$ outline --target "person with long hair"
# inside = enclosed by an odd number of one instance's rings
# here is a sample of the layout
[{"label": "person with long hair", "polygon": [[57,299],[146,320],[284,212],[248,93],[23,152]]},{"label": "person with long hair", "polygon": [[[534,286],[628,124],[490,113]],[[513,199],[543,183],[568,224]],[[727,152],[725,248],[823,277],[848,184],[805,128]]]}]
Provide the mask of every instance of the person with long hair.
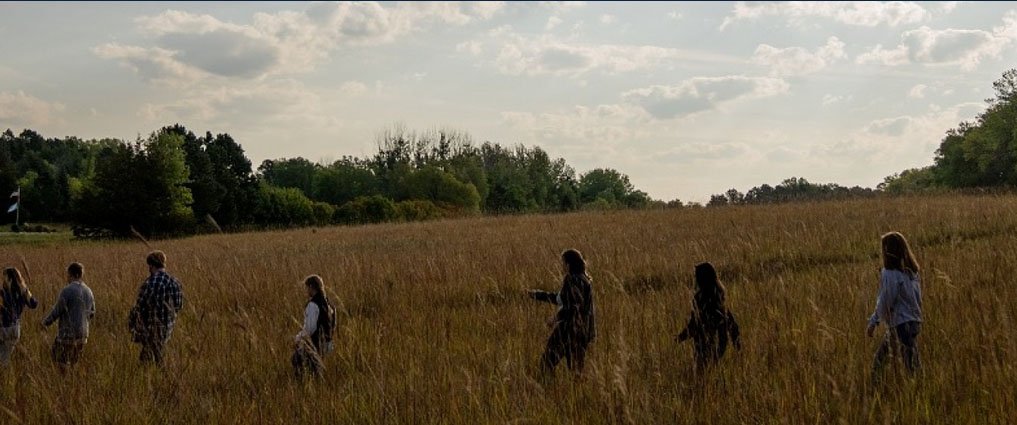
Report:
[{"label": "person with long hair", "polygon": [[295,351],[291,360],[295,375],[299,377],[308,372],[320,377],[323,370],[323,359],[332,349],[332,336],[336,320],[335,310],[329,302],[323,280],[319,275],[312,275],[305,278],[303,286],[307,292],[308,300],[304,309],[304,319],[302,328],[295,336]]},{"label": "person with long hair", "polygon": [[0,367],[6,367],[9,363],[11,354],[20,338],[20,318],[25,307],[34,309],[39,305],[28,287],[21,274],[16,268],[4,268],[2,288],[0,288]]},{"label": "person with long hair", "polygon": [[878,381],[887,357],[893,354],[899,356],[910,373],[914,373],[921,368],[917,345],[917,337],[921,329],[922,319],[922,299],[919,274],[920,268],[905,237],[900,232],[891,232],[883,235],[881,239],[881,249],[882,265],[880,287],[877,297],[875,311],[870,317],[866,333],[869,337],[873,336],[878,325],[883,322],[887,327],[887,332],[877,349],[872,364],[873,381]]},{"label": "person with long hair", "polygon": [[562,286],[558,292],[548,292],[540,290],[532,290],[528,293],[533,299],[550,303],[559,306],[557,313],[548,323],[553,329],[545,348],[541,361],[542,369],[546,375],[552,376],[556,365],[564,358],[569,369],[581,373],[584,367],[587,348],[596,335],[593,292],[590,278],[586,272],[586,262],[579,251],[570,248],[561,255],[561,259],[564,275]]},{"label": "person with long hair", "polygon": [[697,369],[702,370],[720,359],[726,351],[729,341],[734,345],[736,349],[740,349],[740,330],[732,312],[726,307],[726,289],[718,278],[717,273],[713,265],[707,261],[695,266],[695,275],[696,291],[693,297],[691,315],[685,327],[677,337],[679,343],[691,338],[694,343],[694,356]]}]

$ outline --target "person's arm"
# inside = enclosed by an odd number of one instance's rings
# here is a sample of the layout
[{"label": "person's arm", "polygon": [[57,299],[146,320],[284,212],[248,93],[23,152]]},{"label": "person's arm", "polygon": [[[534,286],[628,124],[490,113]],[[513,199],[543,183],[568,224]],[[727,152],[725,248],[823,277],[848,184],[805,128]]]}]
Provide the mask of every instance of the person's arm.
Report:
[{"label": "person's arm", "polygon": [[557,304],[558,293],[554,292],[550,292],[539,290],[530,290],[529,293],[530,297],[536,300],[553,304]]},{"label": "person's arm", "polygon": [[88,316],[89,320],[93,319],[95,315],[96,309],[94,298],[94,296],[90,288],[86,289],[88,296]]},{"label": "person's arm", "polygon": [[26,299],[26,306],[31,309],[34,309],[38,307],[38,303],[36,298],[35,298],[31,292],[31,291],[26,288],[25,294],[24,295]]},{"label": "person's arm", "polygon": [[728,310],[727,317],[727,330],[730,336],[732,342],[734,346],[737,350],[741,350],[740,338],[740,329],[732,313]]},{"label": "person's arm", "polygon": [[183,294],[182,287],[178,281],[173,285],[172,298],[173,308],[176,314],[180,312],[182,308],[184,300],[183,299]]},{"label": "person's arm", "polygon": [[296,335],[295,340],[299,342],[301,340],[313,334],[317,325],[317,321],[319,310],[318,306],[314,302],[309,302],[305,310],[304,324],[300,332]]},{"label": "person's arm", "polygon": [[559,321],[570,320],[579,313],[580,307],[583,301],[579,285],[571,276],[567,276],[564,281],[562,288],[559,292],[559,301],[561,306],[555,318]]},{"label": "person's arm", "polygon": [[688,320],[685,328],[681,331],[676,340],[680,343],[690,338],[695,325],[695,316],[694,311]]},{"label": "person's arm", "polygon": [[65,305],[64,297],[64,293],[65,292],[61,291],[56,302],[48,315],[44,318],[43,322],[43,326],[49,326],[59,318],[62,316]]}]

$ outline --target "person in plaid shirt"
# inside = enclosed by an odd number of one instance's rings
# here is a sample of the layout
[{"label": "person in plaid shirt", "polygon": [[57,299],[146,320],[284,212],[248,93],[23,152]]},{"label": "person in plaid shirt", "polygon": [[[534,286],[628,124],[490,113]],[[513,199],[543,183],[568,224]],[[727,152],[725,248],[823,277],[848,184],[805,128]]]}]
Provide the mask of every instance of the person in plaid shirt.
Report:
[{"label": "person in plaid shirt", "polygon": [[183,306],[183,296],[180,282],[175,278],[166,272],[166,254],[161,251],[154,251],[147,255],[146,261],[149,267],[150,276],[141,286],[136,304],[131,311],[129,322],[134,341],[142,346],[140,356],[141,362],[153,362],[160,365],[163,357],[163,351],[173,329],[176,316]]}]

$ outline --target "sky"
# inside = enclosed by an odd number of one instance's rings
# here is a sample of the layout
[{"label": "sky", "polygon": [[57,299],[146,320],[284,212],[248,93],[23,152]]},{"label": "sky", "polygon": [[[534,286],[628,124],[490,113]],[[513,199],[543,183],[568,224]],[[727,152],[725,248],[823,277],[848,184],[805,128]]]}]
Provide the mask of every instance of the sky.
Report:
[{"label": "sky", "polygon": [[0,3],[0,129],[33,129],[48,137],[119,138],[131,140],[177,122],[196,132],[231,133],[257,166],[263,159],[301,156],[316,161],[374,154],[380,132],[397,125],[416,130],[451,128],[468,132],[476,142],[536,145],[569,162],[580,173],[596,168],[614,168],[630,176],[632,184],[656,198],[701,201],[733,187],[742,190],[794,176],[818,182],[873,186],[902,169],[929,165],[946,130],[977,117],[993,94],[992,83],[1017,62],[1017,2],[891,2],[588,2],[467,2],[221,3],[209,2],[69,3]]}]

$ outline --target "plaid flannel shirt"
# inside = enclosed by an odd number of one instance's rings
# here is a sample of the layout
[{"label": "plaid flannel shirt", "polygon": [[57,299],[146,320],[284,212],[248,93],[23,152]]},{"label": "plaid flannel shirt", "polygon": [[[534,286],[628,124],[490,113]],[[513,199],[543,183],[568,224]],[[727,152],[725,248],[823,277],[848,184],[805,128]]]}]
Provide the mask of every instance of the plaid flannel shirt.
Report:
[{"label": "plaid flannel shirt", "polygon": [[183,303],[182,289],[179,281],[161,269],[151,276],[142,284],[135,307],[131,310],[130,324],[131,330],[136,338],[149,338],[154,337],[163,339],[168,338],[172,331],[177,313],[181,310]]}]

